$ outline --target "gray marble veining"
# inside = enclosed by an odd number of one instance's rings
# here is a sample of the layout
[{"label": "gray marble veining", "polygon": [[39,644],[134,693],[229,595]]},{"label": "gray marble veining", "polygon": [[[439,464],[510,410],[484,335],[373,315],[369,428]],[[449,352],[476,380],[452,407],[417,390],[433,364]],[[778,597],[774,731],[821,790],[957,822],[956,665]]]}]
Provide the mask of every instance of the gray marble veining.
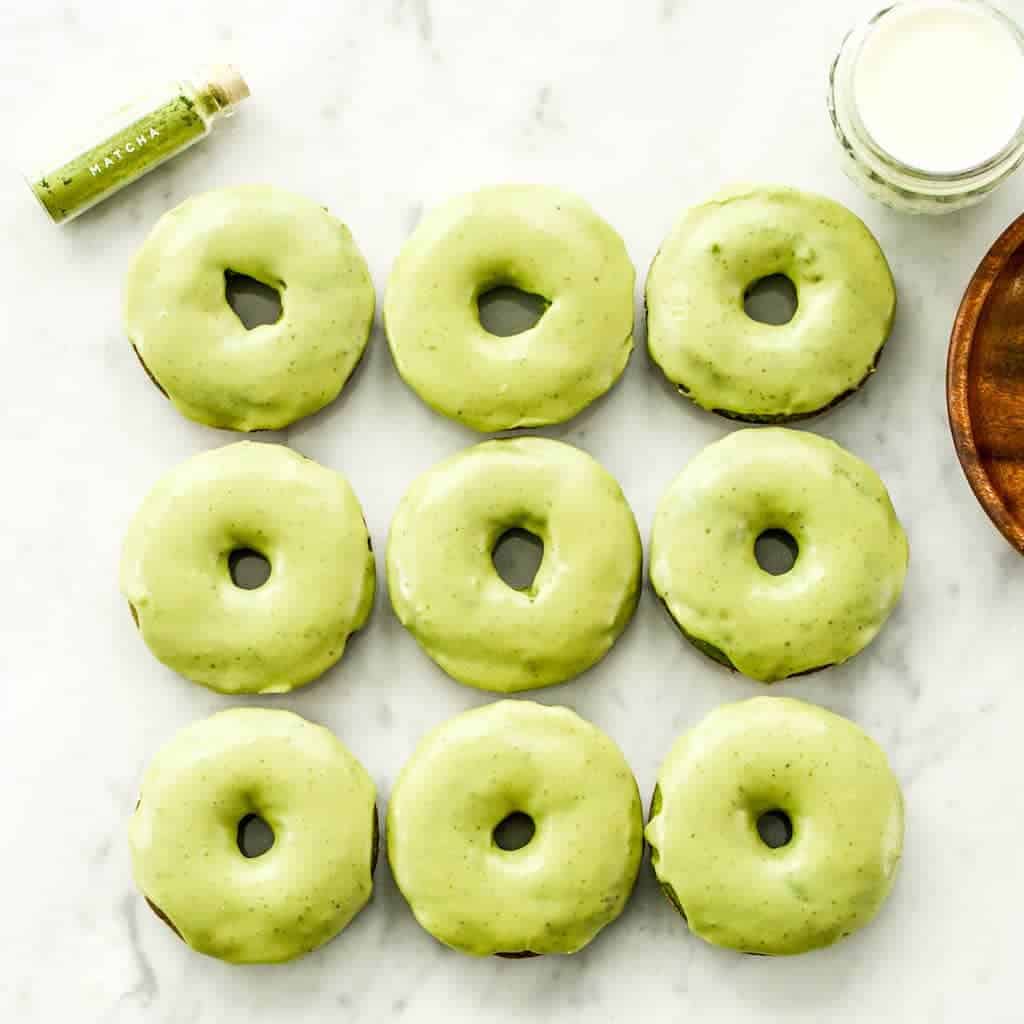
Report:
[{"label": "gray marble veining", "polygon": [[[470,4],[456,0],[122,3],[69,4],[43,0],[0,10],[0,94],[16,152],[49,106],[71,121],[137,82],[179,75],[207,59],[235,58],[251,81],[253,98],[209,140],[65,229],[51,228],[7,161],[0,196],[4,402],[0,403],[0,773],[3,789],[0,1021],[216,1024],[238,1021],[583,1022],[921,1022],[1019,1022],[1017,935],[1024,890],[1018,786],[1024,701],[1018,661],[1024,565],[989,525],[960,474],[946,428],[943,388],[946,339],[964,284],[987,246],[1024,205],[1024,174],[982,207],[940,220],[914,220],[872,205],[841,174],[824,105],[826,67],[846,27],[871,1],[626,0]],[[144,905],[132,885],[124,831],[144,764],[174,729],[230,703],[163,670],[140,642],[115,585],[121,535],[139,499],[167,467],[230,436],[183,421],[143,377],[119,324],[120,281],[128,259],[159,214],[197,190],[259,180],[314,195],[350,224],[382,294],[391,261],[423,211],[445,196],[492,181],[545,181],[579,191],[623,233],[639,271],[636,350],[620,386],[570,423],[542,432],[585,447],[619,478],[647,537],[656,501],[689,456],[734,426],[691,407],[667,387],[643,349],[641,282],[656,248],[680,209],[730,181],[760,178],[819,190],[852,206],[877,233],[895,270],[901,300],[897,326],[876,377],[848,403],[805,426],[843,442],[884,476],[911,540],[912,562],[903,603],[874,646],[843,667],[774,687],[852,716],[886,746],[907,793],[908,827],[904,867],[890,902],[873,925],[835,948],[786,961],[744,957],[711,948],[690,937],[645,870],[626,915],[579,956],[525,961],[473,960],[440,948],[415,923],[381,862],[374,901],[339,939],[299,962],[276,968],[234,968],[190,953]],[[398,770],[425,729],[489,698],[445,679],[393,618],[381,581],[374,617],[339,666],[304,691],[259,702],[293,709],[334,729],[367,765],[385,801]],[[676,734],[717,704],[762,691],[704,660],[683,642],[648,590],[635,621],[604,663],[580,680],[536,695],[570,705],[609,731],[624,749],[648,799],[659,760]],[[331,408],[273,437],[350,475],[380,554],[399,497],[417,472],[476,438],[427,410],[398,380],[379,327],[351,386]]]}]

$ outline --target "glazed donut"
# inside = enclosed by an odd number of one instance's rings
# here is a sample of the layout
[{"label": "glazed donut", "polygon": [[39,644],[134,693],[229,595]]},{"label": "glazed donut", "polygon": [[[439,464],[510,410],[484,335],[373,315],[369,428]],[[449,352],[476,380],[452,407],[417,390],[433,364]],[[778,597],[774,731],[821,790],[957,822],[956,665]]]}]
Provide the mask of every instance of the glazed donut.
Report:
[{"label": "glazed donut", "polygon": [[[678,739],[660,769],[647,831],[655,874],[693,933],[713,944],[752,953],[795,954],[831,944],[871,921],[885,900],[893,883],[903,845],[903,804],[900,788],[881,749],[852,722],[821,708],[788,698],[761,697],[717,708],[696,727]],[[764,837],[767,815],[789,826],[770,846]]]},{"label": "glazed donut", "polygon": [[[400,375],[426,404],[443,414],[481,432],[558,423],[569,419],[609,389],[622,373],[632,347],[634,270],[621,237],[581,199],[551,186],[493,186],[452,200],[429,213],[416,228],[397,259],[385,292],[384,323],[392,354]],[[480,324],[478,297],[498,286],[511,286],[542,297],[548,305],[537,325],[513,337],[495,337]]]},{"label": "glazed donut", "polygon": [[[651,535],[650,575],[654,588],[685,635],[704,652],[754,679],[770,682],[845,661],[871,643],[900,597],[908,564],[908,543],[883,483],[869,466],[831,441],[812,434],[784,428],[752,428],[735,432],[700,451],[671,485],[657,507]],[[773,576],[756,561],[755,545],[760,535],[777,529],[791,536],[799,552],[787,573]]]},{"label": "glazed donut", "polygon": [[[622,912],[637,876],[642,852],[642,813],[635,780],[619,749],[604,733],[566,708],[507,700],[462,713],[433,731],[421,742],[395,784],[388,813],[388,855],[394,878],[422,928],[447,946],[475,955],[571,953],[581,949]],[[526,844],[511,850],[498,845],[498,826],[518,813],[531,819],[535,831]]]},{"label": "glazed donut", "polygon": [[[827,198],[780,187],[745,187],[727,191],[685,213],[663,244],[652,263],[646,285],[649,354],[673,384],[699,405],[732,418],[758,422],[781,422],[815,415],[859,388],[874,369],[894,319],[896,295],[891,272],[879,245],[865,225],[850,211]],[[763,278],[784,274],[796,288],[798,307],[792,320],[782,325],[761,323],[748,316],[743,302],[749,289]]]},{"label": "glazed donut", "polygon": [[[324,407],[337,396],[367,345],[376,299],[367,267],[346,226],[311,200],[267,186],[244,186],[208,192],[185,201],[160,219],[131,264],[124,288],[124,322],[129,338],[151,378],[184,416],[208,425],[242,431],[281,428]],[[247,330],[226,301],[226,274],[244,274],[278,290],[283,310],[278,321]]]},{"label": "glazed donut", "polygon": [[[419,477],[404,496],[392,523],[387,550],[387,570],[390,598],[397,617],[441,668],[460,683],[495,692],[509,692],[561,683],[583,672],[602,658],[628,623],[637,605],[643,555],[636,523],[618,484],[591,456],[569,445],[549,439],[529,437],[487,441],[446,459]],[[519,592],[504,582],[492,563],[492,553],[503,534],[514,528],[523,528],[543,540],[544,556],[531,587]]]},{"label": "glazed donut", "polygon": [[[159,660],[187,678],[223,693],[266,693],[287,691],[316,679],[341,657],[349,635],[363,626],[372,608],[376,569],[359,501],[344,477],[280,445],[241,442],[194,456],[168,473],[146,497],[128,529],[121,562],[121,587],[148,647]],[[243,589],[234,583],[231,567],[234,554],[255,551],[270,563],[270,578],[257,589]]]},{"label": "glazed donut", "polygon": [[[338,934],[370,899],[377,844],[375,787],[362,766],[331,732],[288,711],[240,707],[221,712],[179,731],[149,764],[128,832],[136,884],[152,907],[190,947],[202,953],[236,963],[275,962],[293,959],[318,947]],[[261,817],[273,833],[273,845],[257,858],[242,853],[240,831],[251,816]]]}]

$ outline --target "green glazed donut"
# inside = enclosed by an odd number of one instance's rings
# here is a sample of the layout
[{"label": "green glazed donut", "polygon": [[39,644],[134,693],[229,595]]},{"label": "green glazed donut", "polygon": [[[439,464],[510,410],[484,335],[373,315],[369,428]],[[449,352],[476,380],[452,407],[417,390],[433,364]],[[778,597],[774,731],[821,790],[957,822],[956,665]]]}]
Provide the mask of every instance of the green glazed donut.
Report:
[{"label": "green glazed donut", "polygon": [[[187,200],[160,219],[132,263],[125,283],[123,316],[127,334],[150,377],[186,417],[208,425],[242,431],[281,428],[324,407],[337,396],[366,347],[376,300],[367,267],[346,226],[309,199],[267,186],[244,186],[209,192]],[[244,274],[279,291],[283,311],[277,322],[247,330],[226,301],[226,273]]]},{"label": "green glazed donut", "polygon": [[[512,692],[564,682],[591,667],[605,655],[632,617],[640,593],[642,546],[634,517],[616,481],[589,455],[565,443],[531,437],[488,441],[446,459],[419,477],[405,495],[392,522],[387,551],[387,575],[390,598],[397,617],[441,668],[460,683],[495,692]],[[522,592],[507,585],[495,569],[491,555],[501,537],[512,528],[523,528],[543,540],[544,556],[531,586]]]},{"label": "green glazed donut", "polygon": [[[908,564],[908,544],[883,483],[869,466],[828,439],[783,427],[739,430],[702,450],[673,482],[657,507],[651,535],[650,576],[655,589],[681,630],[698,648],[754,679],[769,682],[843,662],[871,643],[900,597]],[[773,530],[788,532],[799,550],[794,564],[786,574],[773,575],[761,568],[755,556],[755,543],[762,533]]]},{"label": "green glazed donut", "polygon": [[[121,587],[148,647],[159,660],[187,678],[223,693],[283,693],[317,678],[342,656],[348,636],[364,624],[372,607],[375,585],[375,565],[359,503],[346,478],[280,445],[241,442],[194,456],[168,473],[147,496],[128,529],[121,562]],[[231,557],[242,550],[260,553],[270,564],[270,577],[259,589],[243,589],[233,583]]]},{"label": "green glazed donut", "polygon": [[[761,697],[719,707],[676,742],[660,769],[647,831],[656,876],[694,934],[712,944],[746,952],[774,955],[796,954],[831,944],[870,922],[889,894],[902,852],[904,826],[902,793],[882,750],[852,722],[816,706],[787,698]],[[758,826],[763,815],[784,815],[791,829],[788,843],[767,845]]]},{"label": "green glazed donut", "polygon": [[[739,420],[780,422],[814,415],[855,391],[873,371],[893,323],[896,297],[891,272],[879,245],[865,225],[850,211],[827,198],[780,187],[746,187],[726,191],[687,212],[668,236],[652,263],[646,285],[648,351],[669,380],[700,406]],[[744,296],[761,278],[784,274],[796,287],[799,308],[791,321],[783,325],[763,324],[746,315]]]},{"label": "green glazed donut", "polygon": [[[136,885],[159,916],[194,950],[235,963],[279,962],[299,957],[335,937],[370,899],[377,846],[375,787],[360,763],[330,731],[282,709],[238,708],[221,712],[182,729],[158,752],[146,772],[128,834]],[[240,837],[244,822],[253,816],[261,817],[273,832],[273,844],[264,854],[250,858],[241,852]]]},{"label": "green glazed donut", "polygon": [[[410,388],[431,408],[480,432],[558,423],[573,417],[612,386],[624,369],[632,347],[634,270],[621,237],[581,199],[553,187],[502,185],[461,196],[430,212],[419,224],[398,257],[387,286],[384,314],[386,332],[397,369]],[[536,326],[512,337],[493,336],[479,323],[478,297],[498,286],[511,286],[542,297],[549,305]]]},{"label": "green glazed donut", "polygon": [[[460,714],[426,736],[400,773],[388,809],[387,852],[395,880],[421,926],[442,943],[474,955],[570,954],[582,948],[621,913],[633,888],[641,860],[643,820],[636,782],[621,752],[608,736],[567,708],[506,700]],[[525,846],[512,850],[497,845],[496,827],[515,814],[528,816],[536,830]]]}]

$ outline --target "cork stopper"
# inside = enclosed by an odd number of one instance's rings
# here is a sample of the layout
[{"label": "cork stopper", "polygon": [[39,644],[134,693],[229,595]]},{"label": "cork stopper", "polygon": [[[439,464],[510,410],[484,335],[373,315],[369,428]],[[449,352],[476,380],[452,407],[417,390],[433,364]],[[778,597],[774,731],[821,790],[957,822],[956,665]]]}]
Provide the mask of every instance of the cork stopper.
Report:
[{"label": "cork stopper", "polygon": [[251,94],[249,88],[236,66],[229,64],[216,65],[208,69],[205,75],[206,84],[212,94],[225,106],[233,106],[246,98]]}]

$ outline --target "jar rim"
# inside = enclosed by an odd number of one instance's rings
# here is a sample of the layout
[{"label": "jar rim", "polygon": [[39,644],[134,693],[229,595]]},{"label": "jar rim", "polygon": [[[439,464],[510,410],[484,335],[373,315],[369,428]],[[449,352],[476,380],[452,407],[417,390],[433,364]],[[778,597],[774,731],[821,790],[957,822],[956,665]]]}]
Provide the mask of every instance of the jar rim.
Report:
[{"label": "jar rim", "polygon": [[1013,170],[1024,157],[1024,113],[1015,131],[1002,148],[979,163],[951,171],[933,171],[901,159],[879,145],[860,115],[852,79],[865,44],[878,23],[895,11],[909,8],[946,7],[956,6],[975,9],[999,24],[1014,40],[1024,62],[1024,29],[1004,12],[986,0],[897,0],[858,24],[846,35],[833,68],[833,90],[839,73],[851,79],[846,90],[850,98],[849,109],[845,112],[855,129],[858,140],[884,168],[894,171],[918,184],[931,184],[948,187],[968,187],[994,173]]}]

